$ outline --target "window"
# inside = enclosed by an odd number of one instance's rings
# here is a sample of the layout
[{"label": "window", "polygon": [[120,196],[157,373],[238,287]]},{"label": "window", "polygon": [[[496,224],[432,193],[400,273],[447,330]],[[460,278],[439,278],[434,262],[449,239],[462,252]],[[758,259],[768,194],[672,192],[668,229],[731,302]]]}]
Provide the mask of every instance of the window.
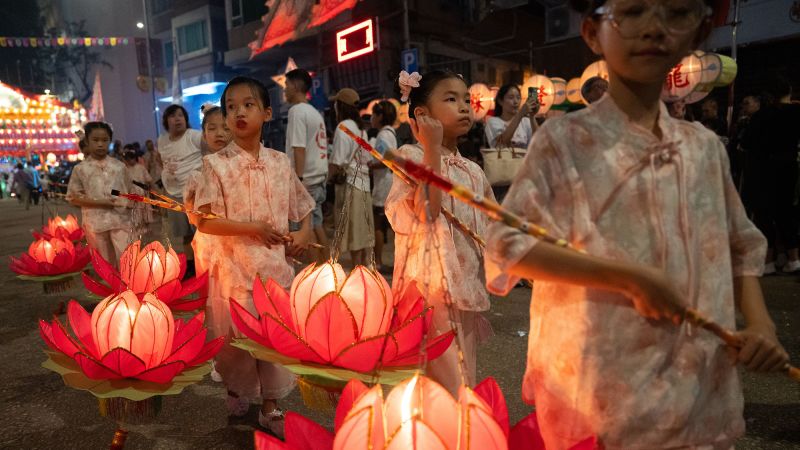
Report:
[{"label": "window", "polygon": [[230,0],[230,28],[241,26],[248,23],[261,20],[262,16],[267,14],[268,10],[266,2],[259,0]]},{"label": "window", "polygon": [[174,52],[173,45],[172,41],[168,41],[164,43],[164,67],[169,68],[173,67],[174,61]]},{"label": "window", "polygon": [[231,0],[231,27],[235,27],[243,25],[242,0]]},{"label": "window", "polygon": [[183,26],[177,28],[177,33],[179,48],[179,54],[184,55],[202,50],[208,48],[208,41],[206,33],[206,20],[201,20],[196,22]]}]

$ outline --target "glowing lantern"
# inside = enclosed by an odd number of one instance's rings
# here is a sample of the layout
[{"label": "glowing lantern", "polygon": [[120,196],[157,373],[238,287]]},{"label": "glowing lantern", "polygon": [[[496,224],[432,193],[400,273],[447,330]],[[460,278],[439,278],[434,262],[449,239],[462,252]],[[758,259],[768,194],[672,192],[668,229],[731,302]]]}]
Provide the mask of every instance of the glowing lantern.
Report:
[{"label": "glowing lantern", "polygon": [[580,79],[580,87],[578,92],[581,96],[582,102],[588,104],[589,102],[582,95],[581,91],[586,82],[590,79],[594,77],[598,77],[602,78],[607,81],[609,80],[608,68],[606,62],[603,60],[599,60],[589,65],[584,71]]},{"label": "glowing lantern", "polygon": [[205,298],[191,299],[184,298],[201,289],[207,283],[207,274],[182,281],[187,267],[185,254],[178,255],[172,248],[165,249],[160,242],[155,241],[142,248],[139,240],[126,247],[120,259],[120,270],[118,271],[96,251],[92,250],[92,263],[96,273],[108,284],[103,284],[83,272],[82,276],[85,287],[93,293],[102,297],[130,290],[141,297],[150,292],[175,311],[188,311],[196,309],[205,304]]},{"label": "glowing lantern", "polygon": [[554,96],[553,105],[559,105],[565,102],[567,98],[567,82],[563,78],[553,77],[550,79],[554,86]]},{"label": "glowing lantern", "polygon": [[703,99],[716,87],[725,86],[731,83],[735,77],[737,72],[737,66],[734,60],[726,56],[713,53],[705,53],[701,51],[696,51],[695,54],[700,58],[702,69],[702,73],[701,80],[690,94],[684,98],[684,101],[689,104],[698,102]]},{"label": "glowing lantern", "polygon": [[555,99],[555,90],[553,82],[548,77],[536,74],[528,78],[523,85],[522,93],[524,97],[527,97],[528,88],[533,87],[538,88],[538,101],[540,106],[538,114],[543,115],[549,111]]},{"label": "glowing lantern", "polygon": [[494,98],[488,86],[482,83],[476,83],[469,87],[470,103],[470,115],[473,121],[479,121],[484,119],[489,111],[493,109]]},{"label": "glowing lantern", "polygon": [[[424,307],[423,298],[414,285],[394,304],[390,287],[379,273],[359,265],[347,276],[339,264],[329,262],[321,265],[313,264],[298,274],[292,285],[290,294],[271,279],[264,284],[257,278],[254,283],[253,300],[257,315],[253,315],[234,299],[230,304],[232,323],[246,336],[261,345],[275,350],[286,356],[313,363],[336,366],[359,372],[371,372],[380,366],[387,367],[407,366],[420,362],[420,345],[428,329],[433,309]],[[429,337],[427,351],[429,359],[435,359],[448,348],[454,336],[449,332],[436,337]]]},{"label": "glowing lantern", "polygon": [[51,239],[38,239],[30,245],[27,253],[21,254],[19,258],[11,257],[10,268],[22,279],[42,282],[46,293],[59,292],[69,287],[72,277],[89,263],[89,250],[82,246],[74,246],[71,242],[56,238]]},{"label": "glowing lantern", "polygon": [[57,161],[57,157],[54,153],[50,152],[52,153],[48,153],[46,157],[46,160],[48,164],[52,165]]},{"label": "glowing lantern", "polygon": [[48,347],[73,359],[86,377],[96,380],[132,378],[157,383],[168,383],[184,370],[204,363],[220,350],[224,337],[206,342],[207,331],[203,326],[204,314],[201,313],[186,321],[175,322],[168,306],[149,293],[140,300],[132,291],[126,291],[119,295],[107,297],[96,306],[91,316],[74,300],[69,303],[67,314],[70,326],[76,338],[70,336],[65,326],[57,319],[52,322],[40,321],[41,335]]},{"label": "glowing lantern", "polygon": [[701,59],[695,54],[690,54],[682,59],[677,65],[670,70],[664,83],[661,95],[661,99],[666,102],[674,102],[683,99],[693,92],[702,79],[703,73],[703,69]]},{"label": "glowing lantern", "polygon": [[78,222],[77,218],[73,215],[69,214],[66,219],[59,216],[48,219],[48,224],[42,228],[41,233],[33,232],[34,237],[38,239],[47,239],[56,238],[75,242],[83,239],[84,233]]}]

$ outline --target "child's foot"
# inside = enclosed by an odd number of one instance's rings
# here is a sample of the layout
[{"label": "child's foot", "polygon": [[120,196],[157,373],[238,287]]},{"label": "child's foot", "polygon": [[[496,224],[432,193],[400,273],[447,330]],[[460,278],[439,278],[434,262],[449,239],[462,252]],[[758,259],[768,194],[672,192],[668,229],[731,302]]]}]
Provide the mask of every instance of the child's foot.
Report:
[{"label": "child's foot", "polygon": [[215,362],[212,360],[211,364],[212,370],[210,374],[211,379],[216,382],[222,382],[223,379],[221,375],[216,369]]},{"label": "child's foot", "polygon": [[229,415],[237,417],[242,417],[247,414],[250,405],[248,401],[244,400],[233,394],[229,392],[226,401],[226,405]]},{"label": "child's foot", "polygon": [[776,273],[775,262],[765,263],[763,275],[771,275]]},{"label": "child's foot", "polygon": [[783,273],[794,273],[800,271],[800,260],[792,260],[794,261],[789,261],[784,265],[782,269]]},{"label": "child's foot", "polygon": [[259,409],[259,424],[280,439],[284,439],[285,412],[275,407],[271,412],[265,414]]}]

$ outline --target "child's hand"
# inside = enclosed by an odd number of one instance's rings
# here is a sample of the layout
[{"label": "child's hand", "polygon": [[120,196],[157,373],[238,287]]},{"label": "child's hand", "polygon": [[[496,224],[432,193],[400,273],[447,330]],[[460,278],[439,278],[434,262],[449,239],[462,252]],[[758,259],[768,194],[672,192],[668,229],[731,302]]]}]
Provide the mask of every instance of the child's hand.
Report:
[{"label": "child's hand", "polygon": [[676,324],[680,324],[686,306],[682,295],[676,288],[673,282],[668,279],[663,271],[650,268],[641,268],[634,277],[634,281],[627,294],[632,301],[637,312],[644,317],[656,320],[669,320]]},{"label": "child's hand", "polygon": [[743,344],[741,348],[735,350],[736,361],[745,366],[748,370],[756,372],[774,372],[784,370],[789,360],[788,354],[780,344],[774,332],[771,328],[754,325],[746,328],[736,333],[737,336]]},{"label": "child's hand", "polygon": [[291,242],[287,246],[286,252],[288,256],[300,256],[307,250],[312,237],[312,231],[302,229],[297,231],[291,232],[289,236]]},{"label": "child's hand", "polygon": [[265,243],[268,248],[271,248],[271,245],[280,245],[284,243],[283,236],[272,228],[270,224],[266,222],[255,222],[256,227],[256,231],[255,235],[259,238]]},{"label": "child's hand", "polygon": [[425,151],[430,151],[434,149],[438,152],[439,147],[443,144],[443,127],[439,120],[423,115],[419,115],[414,119],[410,119],[410,122],[413,134]]}]

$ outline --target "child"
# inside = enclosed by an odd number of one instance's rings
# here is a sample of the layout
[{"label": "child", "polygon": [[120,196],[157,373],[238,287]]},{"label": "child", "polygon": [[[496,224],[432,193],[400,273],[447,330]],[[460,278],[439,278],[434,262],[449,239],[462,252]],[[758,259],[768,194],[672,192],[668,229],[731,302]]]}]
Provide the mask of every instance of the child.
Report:
[{"label": "child", "polygon": [[710,29],[710,7],[702,0],[685,0],[670,2],[594,0],[582,25],[582,36],[596,54],[604,56],[609,68],[610,86],[607,94],[584,110],[548,122],[535,134],[522,168],[503,205],[587,252],[583,254],[542,242],[502,224],[491,225],[487,249],[487,282],[494,292],[506,293],[520,277],[536,279],[531,305],[527,368],[522,390],[525,401],[534,405],[547,449],[565,449],[593,435],[603,448],[689,448],[728,449],[744,431],[742,392],[730,350],[711,333],[679,323],[684,307],[692,307],[727,328],[735,328],[735,304],[742,311],[747,327],[737,334],[744,344],[737,357],[748,369],[762,371],[780,370],[789,359],[776,339],[775,328],[767,313],[758,280],[763,268],[765,240],[746,216],[729,174],[727,155],[718,138],[698,124],[672,119],[659,99],[665,77],[678,62],[701,42]]},{"label": "child", "polygon": [[[236,299],[254,313],[252,286],[256,277],[270,277],[288,289],[295,273],[285,256],[299,253],[311,239],[311,213],[314,208],[314,201],[295,174],[285,154],[263,147],[260,142],[262,125],[272,117],[268,93],[263,84],[251,78],[237,77],[229,82],[222,95],[223,114],[233,134],[233,142],[222,150],[204,158],[202,183],[198,183],[194,204],[199,211],[220,215],[219,219],[199,219],[198,230],[208,234],[215,250],[209,257],[209,326],[214,336],[234,337],[229,312],[229,298]],[[283,433],[283,414],[277,407],[277,400],[289,394],[295,385],[295,377],[281,366],[256,360],[246,352],[226,345],[216,357],[216,368],[221,375],[228,391],[227,405],[231,414],[241,416],[247,412],[249,401],[260,397],[263,401],[259,417],[259,424],[278,434]],[[289,220],[302,223],[299,231],[289,233]]]},{"label": "child", "polygon": [[[370,162],[374,177],[373,196],[373,214],[375,225],[375,257],[378,270],[384,273],[391,273],[391,267],[383,266],[383,247],[388,235],[389,226],[384,209],[385,202],[392,185],[393,173],[378,161]],[[397,136],[394,126],[397,119],[397,112],[395,106],[390,101],[382,101],[373,106],[371,120],[372,128],[379,129],[375,142],[375,149],[383,155],[388,151],[398,149]]]},{"label": "child", "polygon": [[[152,185],[152,178],[144,165],[139,162],[139,157],[135,147],[131,144],[125,145],[122,153],[123,159],[128,177],[132,182],[136,182],[150,189]],[[148,224],[154,222],[152,208],[148,205],[141,203],[137,203],[133,205],[132,218],[134,233],[140,236],[146,234]],[[147,191],[140,186],[132,184],[131,192],[140,195],[147,195]]]},{"label": "child", "polygon": [[[479,235],[484,235],[489,220],[482,214],[435,189],[429,189],[429,202],[435,235],[429,234],[427,226],[418,222],[427,220],[423,187],[411,187],[396,177],[385,204],[386,215],[396,234],[394,277],[394,293],[398,296],[410,282],[416,282],[434,308],[433,330],[438,333],[456,329],[466,368],[465,380],[470,386],[476,382],[477,321],[481,319],[479,311],[489,310],[489,298],[482,278],[479,274],[483,273],[481,249],[471,238],[447,221],[440,211],[443,206]],[[480,167],[459,154],[456,144],[459,137],[467,134],[472,125],[469,114],[470,98],[466,83],[460,76],[448,71],[433,71],[415,82],[401,73],[401,88],[409,102],[409,113],[412,129],[420,145],[406,145],[397,150],[402,157],[422,162],[436,172],[489,198],[494,199],[489,183]],[[441,356],[428,364],[427,374],[456,396],[461,383],[457,347],[455,343]],[[449,293],[455,324],[451,322],[445,293]],[[434,239],[438,240],[438,245],[426,245]],[[425,283],[429,283],[429,293],[425,292]]]},{"label": "child", "polygon": [[108,150],[113,134],[111,127],[106,122],[89,122],[84,127],[84,134],[86,159],[74,167],[69,180],[66,198],[72,205],[81,207],[82,221],[88,245],[98,251],[101,256],[116,267],[119,263],[119,259],[130,240],[129,226],[130,216],[126,209],[127,202],[111,195],[111,190],[117,190],[123,193],[131,192],[131,185],[124,164],[113,158],[108,158]]}]

